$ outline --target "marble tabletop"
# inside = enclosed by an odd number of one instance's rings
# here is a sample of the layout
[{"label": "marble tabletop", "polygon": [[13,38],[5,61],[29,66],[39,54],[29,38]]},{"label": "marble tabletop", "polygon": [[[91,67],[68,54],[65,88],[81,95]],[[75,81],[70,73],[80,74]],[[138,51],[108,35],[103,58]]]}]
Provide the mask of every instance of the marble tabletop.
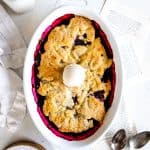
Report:
[{"label": "marble tabletop", "polygon": [[[37,0],[36,3],[35,8],[31,11],[24,14],[15,14],[4,5],[10,15],[19,29],[23,36],[27,46],[36,28],[40,23],[56,6],[56,0]],[[137,127],[137,131],[150,130],[150,117],[148,116],[150,113],[150,108],[149,110],[150,104],[150,81],[148,78],[148,80],[141,82],[137,83],[136,86],[131,87],[129,94],[131,99],[134,99],[135,104],[133,109],[133,113],[134,119]],[[44,146],[49,150],[52,150],[57,149],[52,144],[47,142],[39,132],[34,125],[29,115],[30,114],[28,114],[20,128],[18,132],[14,134],[8,133],[6,129],[0,129],[0,150],[4,148],[5,146],[14,141],[21,139],[26,139],[35,141],[42,144]],[[121,4],[131,8],[137,9],[141,13],[150,17],[150,11],[149,7],[150,5],[150,1],[148,0],[136,1],[138,0],[110,0],[113,1],[119,1]],[[90,6],[89,9],[93,9],[95,11],[99,11],[102,1],[100,0],[88,0],[88,6]],[[98,145],[92,147],[93,150],[97,150],[99,149]],[[142,149],[146,150],[150,149],[149,145]],[[100,148],[105,150],[107,148]]]}]

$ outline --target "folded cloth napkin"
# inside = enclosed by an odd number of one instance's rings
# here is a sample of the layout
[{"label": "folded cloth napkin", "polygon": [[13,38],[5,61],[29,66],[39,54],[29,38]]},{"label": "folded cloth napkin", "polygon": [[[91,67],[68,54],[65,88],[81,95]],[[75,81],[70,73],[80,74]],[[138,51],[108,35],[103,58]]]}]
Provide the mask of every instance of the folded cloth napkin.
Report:
[{"label": "folded cloth napkin", "polygon": [[10,17],[1,5],[0,6],[0,62],[3,66],[7,68],[11,68],[15,69],[21,67],[23,67],[24,58],[26,50],[26,46],[22,36],[20,34],[16,26]]},{"label": "folded cloth napkin", "polygon": [[24,41],[15,25],[9,16],[1,5],[0,6],[0,83],[1,81],[0,88],[0,127],[6,127],[12,132],[16,131],[19,126],[23,120],[25,116],[26,112],[26,105],[24,99],[22,87],[22,80],[17,74],[14,70],[16,70],[22,67],[23,67],[25,52],[26,47]]}]

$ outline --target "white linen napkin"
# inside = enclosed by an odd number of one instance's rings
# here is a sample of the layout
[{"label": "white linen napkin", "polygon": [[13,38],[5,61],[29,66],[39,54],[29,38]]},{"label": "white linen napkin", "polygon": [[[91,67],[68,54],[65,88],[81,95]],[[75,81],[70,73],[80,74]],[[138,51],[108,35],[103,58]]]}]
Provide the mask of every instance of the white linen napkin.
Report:
[{"label": "white linen napkin", "polygon": [[12,68],[17,69],[15,68],[23,67],[24,58],[26,50],[26,46],[22,36],[20,34],[16,26],[12,20],[2,6],[0,4],[0,49],[1,47],[0,61],[4,67],[8,68]]},{"label": "white linen napkin", "polygon": [[1,81],[0,88],[0,127],[7,127],[11,132],[15,132],[23,120],[25,116],[26,112],[26,105],[24,99],[22,87],[22,80],[12,69],[16,70],[22,67],[23,67],[25,52],[26,47],[24,41],[21,36],[17,28],[9,16],[1,5],[0,6],[0,83]]},{"label": "white linen napkin", "polygon": [[[120,52],[122,59],[125,78],[127,80],[134,78],[144,73],[147,67],[150,63],[149,59],[150,55],[149,51],[147,51],[149,44],[150,30],[149,25],[150,27],[150,19],[149,17],[144,15],[138,11],[133,8],[131,9],[127,7],[120,4],[119,2],[115,1],[108,0],[101,14],[101,16],[104,21],[108,26],[112,32],[116,40],[120,50],[119,52]],[[143,55],[147,53],[147,57]],[[146,53],[143,52],[146,50]]]}]

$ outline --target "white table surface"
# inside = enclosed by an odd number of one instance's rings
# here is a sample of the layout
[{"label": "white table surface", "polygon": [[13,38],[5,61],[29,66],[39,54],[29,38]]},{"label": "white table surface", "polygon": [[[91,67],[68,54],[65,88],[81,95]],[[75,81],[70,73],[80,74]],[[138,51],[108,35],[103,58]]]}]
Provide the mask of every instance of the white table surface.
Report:
[{"label": "white table surface", "polygon": [[[54,0],[37,0],[35,8],[31,11],[27,13],[23,14],[16,14],[11,11],[6,7],[6,8],[16,24],[20,30],[20,31],[25,39],[27,46],[36,28],[45,16],[46,17],[55,7],[54,6],[56,1]],[[150,130],[150,116],[149,118],[150,110],[150,81],[146,81],[145,83],[140,83],[136,85],[136,86],[129,90],[129,93],[130,97],[128,98],[134,99],[135,105],[133,109],[134,117],[138,131],[149,130]],[[34,125],[29,115],[28,114],[20,128],[16,133],[12,134],[8,133],[6,129],[0,129],[0,150],[1,150],[7,145],[17,140],[24,139],[32,140],[42,144],[44,146],[49,150],[52,150],[57,149],[50,143],[48,143],[38,131]],[[150,11],[149,7],[150,5],[150,1],[148,0],[136,1],[138,0],[113,0],[115,1],[119,1],[121,4],[131,8],[137,9],[140,12],[150,17]],[[95,11],[99,10],[100,6],[100,0],[88,0],[91,9],[95,10]],[[150,149],[149,145],[142,149],[144,150],[148,150]],[[96,145],[93,149],[93,150],[97,150],[99,149],[98,145]],[[101,150],[103,149],[101,146]]]}]

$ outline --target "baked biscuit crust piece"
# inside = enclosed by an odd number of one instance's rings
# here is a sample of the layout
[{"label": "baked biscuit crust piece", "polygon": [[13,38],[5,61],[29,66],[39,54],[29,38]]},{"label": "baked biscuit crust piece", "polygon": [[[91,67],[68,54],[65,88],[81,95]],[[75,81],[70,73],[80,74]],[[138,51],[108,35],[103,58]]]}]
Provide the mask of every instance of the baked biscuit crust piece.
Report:
[{"label": "baked biscuit crust piece", "polygon": [[[109,80],[106,82],[100,81],[104,74],[104,71],[112,65],[112,59],[108,58],[105,50],[101,42],[101,38],[95,38],[95,30],[90,20],[86,18],[80,16],[76,16],[71,19],[69,25],[63,25],[55,27],[50,33],[47,41],[44,46],[45,52],[41,55],[41,59],[40,64],[38,68],[39,71],[38,76],[40,80],[40,85],[38,89],[38,94],[46,97],[44,102],[43,109],[44,115],[49,117],[49,120],[53,122],[57,127],[59,131],[64,132],[80,133],[89,129],[93,127],[95,120],[102,123],[104,117],[106,112],[105,111],[104,101],[108,96],[111,89],[111,83]],[[72,63],[76,63],[82,66],[86,69],[86,77],[84,83],[79,87],[69,88],[63,84],[62,75],[63,70],[65,66]],[[99,97],[94,95],[95,92],[101,92],[102,95]]]}]

